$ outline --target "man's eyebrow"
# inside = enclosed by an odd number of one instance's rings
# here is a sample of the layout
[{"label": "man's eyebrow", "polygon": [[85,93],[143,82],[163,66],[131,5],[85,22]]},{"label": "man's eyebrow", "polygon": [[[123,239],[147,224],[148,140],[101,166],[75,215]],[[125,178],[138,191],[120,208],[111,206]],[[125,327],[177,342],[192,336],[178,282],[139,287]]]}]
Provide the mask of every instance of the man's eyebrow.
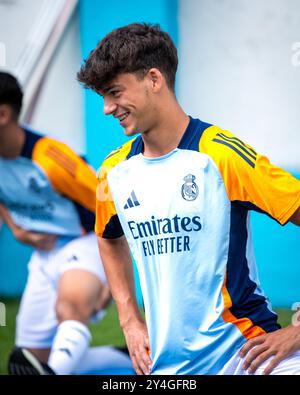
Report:
[{"label": "man's eyebrow", "polygon": [[119,88],[122,86],[119,84],[114,84],[112,85],[111,85],[105,88],[103,88],[102,93],[105,94],[114,89]]}]

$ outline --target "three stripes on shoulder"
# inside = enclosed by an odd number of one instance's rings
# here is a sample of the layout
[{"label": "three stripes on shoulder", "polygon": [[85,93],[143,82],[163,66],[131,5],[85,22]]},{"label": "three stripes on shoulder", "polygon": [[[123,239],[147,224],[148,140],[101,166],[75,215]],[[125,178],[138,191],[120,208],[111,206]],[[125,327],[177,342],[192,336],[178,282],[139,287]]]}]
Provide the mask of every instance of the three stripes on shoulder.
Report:
[{"label": "three stripes on shoulder", "polygon": [[244,143],[239,139],[235,137],[231,137],[227,136],[223,133],[217,133],[215,138],[211,141],[213,141],[217,143],[222,144],[230,148],[234,151],[242,158],[253,168],[255,167],[255,162],[257,158],[257,152],[252,148]]}]

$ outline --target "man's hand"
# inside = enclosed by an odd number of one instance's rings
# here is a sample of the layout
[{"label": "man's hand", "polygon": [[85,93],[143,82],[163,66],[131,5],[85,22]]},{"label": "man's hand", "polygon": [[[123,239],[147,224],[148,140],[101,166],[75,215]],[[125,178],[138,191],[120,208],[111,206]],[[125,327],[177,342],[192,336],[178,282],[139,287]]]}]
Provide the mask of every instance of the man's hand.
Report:
[{"label": "man's hand", "polygon": [[296,351],[300,349],[300,326],[289,325],[291,326],[270,333],[258,336],[248,341],[241,350],[239,356],[243,357],[247,355],[244,362],[243,368],[250,373],[254,373],[260,365],[270,357],[273,357],[262,374],[266,375],[270,374],[275,367],[283,360]]},{"label": "man's hand", "polygon": [[57,236],[52,234],[41,233],[29,231],[23,229],[19,227],[15,226],[13,230],[14,237],[20,242],[29,245],[34,248],[40,250],[45,251],[49,251],[53,248],[57,238]]},{"label": "man's hand", "polygon": [[149,339],[147,329],[145,323],[140,321],[136,321],[133,323],[131,323],[122,328],[123,330],[132,362],[135,370],[138,375],[146,375],[150,374],[152,362],[149,356],[150,352]]},{"label": "man's hand", "polygon": [[16,225],[13,221],[8,211],[4,205],[0,204],[0,216],[12,232],[15,238],[20,242],[31,246],[36,249],[47,251],[51,250],[53,247],[58,236],[52,234],[40,233],[26,230]]}]

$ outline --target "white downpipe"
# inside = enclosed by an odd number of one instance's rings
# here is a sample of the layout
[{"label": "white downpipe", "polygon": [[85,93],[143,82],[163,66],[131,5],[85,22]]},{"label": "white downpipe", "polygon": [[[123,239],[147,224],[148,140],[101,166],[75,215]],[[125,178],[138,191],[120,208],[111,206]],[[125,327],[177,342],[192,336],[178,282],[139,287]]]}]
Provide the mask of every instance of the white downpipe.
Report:
[{"label": "white downpipe", "polygon": [[21,122],[29,123],[32,117],[36,102],[45,74],[61,38],[77,4],[78,0],[53,0],[50,2],[46,2],[39,15],[37,23],[31,31],[23,51],[15,68],[14,73],[18,78],[24,88],[24,100],[23,109],[21,117]]},{"label": "white downpipe", "polygon": [[35,65],[38,61],[41,54],[45,46],[58,17],[64,4],[64,0],[53,0],[49,1],[43,2],[42,6],[32,27],[26,40],[25,45],[18,60],[14,70],[15,74],[17,75],[20,82],[25,88]]}]

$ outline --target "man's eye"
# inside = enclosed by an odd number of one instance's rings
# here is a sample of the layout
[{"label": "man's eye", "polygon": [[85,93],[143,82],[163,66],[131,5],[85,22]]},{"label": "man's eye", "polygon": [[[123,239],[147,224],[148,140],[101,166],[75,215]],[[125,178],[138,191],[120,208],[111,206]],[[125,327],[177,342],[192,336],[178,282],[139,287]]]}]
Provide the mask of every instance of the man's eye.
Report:
[{"label": "man's eye", "polygon": [[118,97],[120,93],[119,91],[112,91],[110,92],[113,97]]}]

